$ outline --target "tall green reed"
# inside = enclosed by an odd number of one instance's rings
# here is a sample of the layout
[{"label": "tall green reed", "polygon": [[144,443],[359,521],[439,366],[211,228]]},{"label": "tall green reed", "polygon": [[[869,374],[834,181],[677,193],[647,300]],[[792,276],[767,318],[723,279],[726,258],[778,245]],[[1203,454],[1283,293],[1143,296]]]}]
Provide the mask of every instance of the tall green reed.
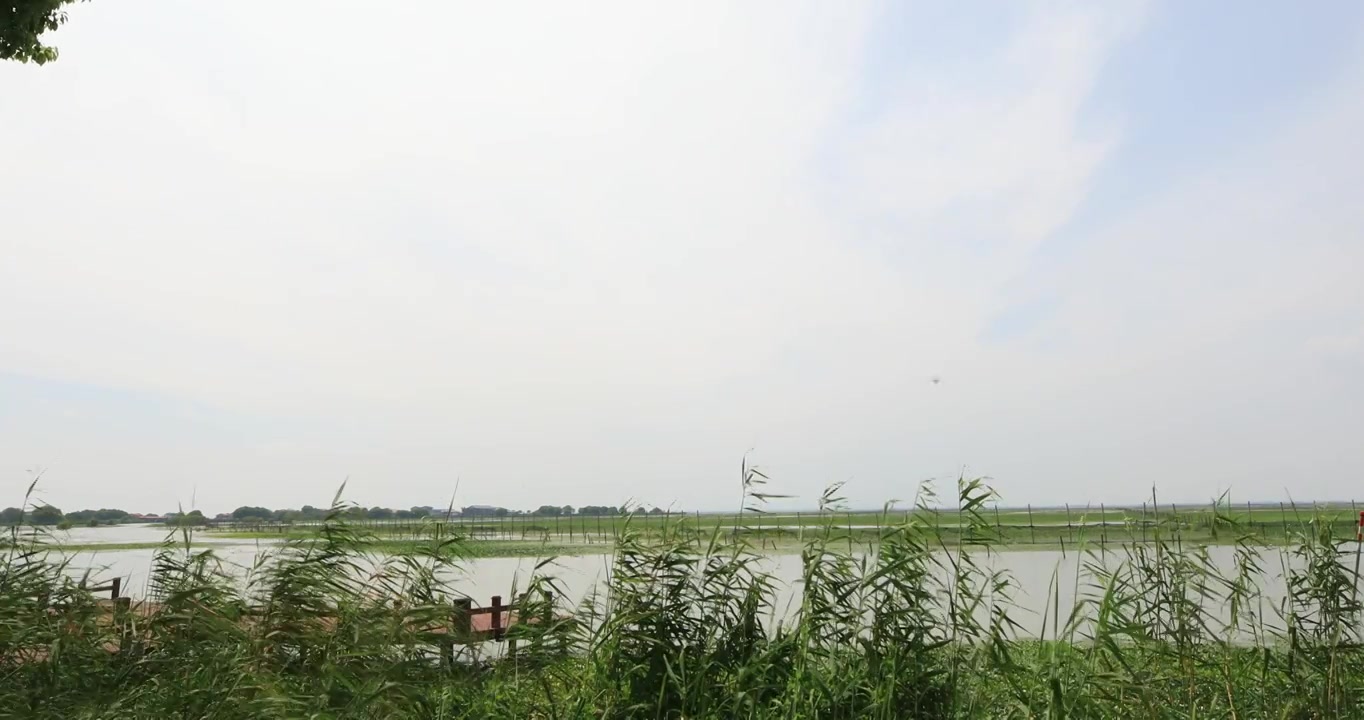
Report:
[{"label": "tall green reed", "polygon": [[[993,507],[998,500],[984,479],[959,478],[946,522],[931,484],[920,487],[911,509],[866,544],[831,523],[812,530],[803,538],[795,587],[786,587],[748,527],[760,526],[771,494],[766,476],[744,461],[740,481],[743,528],[701,527],[685,516],[643,526],[625,518],[602,590],[573,607],[551,557],[536,563],[527,583],[507,595],[519,604],[519,620],[502,645],[448,645],[466,542],[439,523],[397,553],[382,553],[366,529],[348,523],[339,493],[318,533],[264,548],[250,568],[232,568],[215,550],[197,548],[185,528],[154,553],[146,606],[114,616],[81,586],[81,578],[37,536],[14,533],[0,561],[0,715],[27,717],[644,718],[1360,718],[1364,672],[1353,540],[1331,534],[1340,524],[1314,511],[1296,522],[1276,568],[1265,559],[1273,551],[1219,499],[1200,514],[1158,513],[1145,543],[1079,542],[1050,576],[1038,618],[1029,621]],[[1223,550],[1185,541],[1190,522],[1231,544]],[[840,485],[820,497],[821,513],[844,512]]]}]

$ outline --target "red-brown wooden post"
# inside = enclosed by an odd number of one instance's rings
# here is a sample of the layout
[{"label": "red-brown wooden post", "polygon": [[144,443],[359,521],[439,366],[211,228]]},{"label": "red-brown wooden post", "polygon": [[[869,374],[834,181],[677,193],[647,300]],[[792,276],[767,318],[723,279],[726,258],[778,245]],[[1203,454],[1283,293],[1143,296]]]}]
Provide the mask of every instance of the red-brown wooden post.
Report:
[{"label": "red-brown wooden post", "polygon": [[492,635],[495,641],[500,641],[503,639],[502,616],[502,599],[500,595],[494,595],[491,599],[491,607],[492,611],[491,624]]}]

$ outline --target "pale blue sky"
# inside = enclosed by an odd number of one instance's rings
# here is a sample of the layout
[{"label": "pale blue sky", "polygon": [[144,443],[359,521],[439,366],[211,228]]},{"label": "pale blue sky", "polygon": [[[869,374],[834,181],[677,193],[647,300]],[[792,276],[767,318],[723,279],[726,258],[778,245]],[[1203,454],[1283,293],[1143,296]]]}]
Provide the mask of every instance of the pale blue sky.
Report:
[{"label": "pale blue sky", "polygon": [[738,459],[748,449],[798,505],[810,505],[826,483],[844,480],[856,505],[910,497],[920,479],[989,474],[1008,503],[1137,502],[1154,482],[1169,499],[1198,502],[1227,489],[1246,499],[1364,498],[1364,300],[1357,269],[1364,266],[1364,7],[1357,3],[755,3],[536,5],[411,2],[401,23],[376,26],[363,3],[243,1],[226,5],[98,1],[73,7],[55,65],[0,65],[0,134],[14,139],[0,185],[0,480],[17,502],[33,468],[44,468],[44,497],[58,505],[158,510],[194,503],[206,510],[324,503],[346,476],[355,501],[396,506],[445,503],[461,477],[459,502],[520,506],[640,501],[706,510],[734,505]]}]

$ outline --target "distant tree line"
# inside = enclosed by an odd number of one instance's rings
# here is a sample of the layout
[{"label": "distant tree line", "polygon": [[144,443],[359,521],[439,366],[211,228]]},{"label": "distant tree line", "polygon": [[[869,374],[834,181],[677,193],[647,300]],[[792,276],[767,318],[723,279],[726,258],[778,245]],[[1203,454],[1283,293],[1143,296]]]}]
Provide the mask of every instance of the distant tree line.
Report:
[{"label": "distant tree line", "polygon": [[[454,509],[429,506],[414,506],[407,509],[396,509],[381,507],[350,507],[340,512],[342,517],[353,520],[404,520],[430,518],[447,519],[454,517],[517,517],[528,516],[547,517],[570,516],[604,516],[625,514],[629,510],[616,506],[589,505],[578,508],[568,505],[561,506],[543,505],[532,511],[517,510],[499,506],[472,505]],[[300,509],[272,509],[255,506],[241,506],[226,516],[218,516],[218,520],[228,520],[239,523],[250,523],[316,521],[324,519],[331,511],[311,506],[304,506]],[[655,507],[646,512],[653,515],[663,515],[666,511]]]},{"label": "distant tree line", "polygon": [[[146,515],[108,508],[82,510],[66,513],[52,505],[38,505],[26,511],[16,507],[0,509],[0,527],[24,524],[47,526],[91,526],[160,521],[173,526],[201,526],[216,522],[257,523],[275,522],[282,523],[317,521],[325,519],[331,510],[307,505],[297,509],[273,509],[257,506],[241,506],[231,512],[209,517],[199,510],[169,512],[162,515]],[[543,505],[532,511],[514,510],[498,506],[474,505],[454,510],[429,506],[415,506],[405,509],[395,509],[380,507],[349,507],[341,511],[342,517],[352,520],[405,520],[426,518],[535,516],[540,517],[583,516],[609,516],[625,514],[629,510],[616,506],[587,505],[583,507]],[[646,512],[651,515],[663,515],[666,511],[654,506]]]},{"label": "distant tree line", "polygon": [[26,511],[16,507],[7,507],[0,511],[0,526],[10,526],[24,524],[47,526],[63,525],[68,527],[78,525],[90,526],[114,524],[143,521],[125,510],[107,508],[82,510],[64,513],[57,507],[50,505],[38,505]]},{"label": "distant tree line", "polygon": [[[306,505],[298,509],[272,509],[255,506],[245,506],[239,507],[226,516],[218,518],[239,522],[275,522],[318,521],[328,517],[329,509]],[[416,519],[437,516],[445,516],[447,511],[429,506],[416,506],[406,509],[394,509],[377,507],[349,507],[341,511],[342,518],[361,520]]]}]

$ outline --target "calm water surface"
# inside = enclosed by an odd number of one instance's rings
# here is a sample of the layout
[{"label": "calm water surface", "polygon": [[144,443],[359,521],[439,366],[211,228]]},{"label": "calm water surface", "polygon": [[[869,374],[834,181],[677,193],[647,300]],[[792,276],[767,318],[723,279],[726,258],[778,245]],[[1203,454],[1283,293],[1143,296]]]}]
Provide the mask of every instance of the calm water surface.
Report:
[{"label": "calm water surface", "polygon": [[[1062,614],[1067,614],[1075,601],[1077,586],[1081,596],[1092,595],[1091,579],[1083,571],[1077,553],[1046,550],[1020,550],[993,554],[988,558],[980,557],[986,567],[1009,571],[1017,585],[1011,614],[1027,634],[1035,635],[1042,629],[1043,615],[1050,606],[1049,596],[1055,579]],[[487,558],[465,561],[451,580],[459,591],[473,598],[478,605],[486,605],[494,594],[512,598],[514,588],[524,588],[540,560],[523,556],[519,558]],[[153,549],[134,550],[84,551],[70,555],[70,572],[78,574],[88,571],[101,582],[116,576],[123,578],[125,593],[139,598],[145,595],[154,553]],[[548,570],[563,588],[567,600],[576,603],[601,586],[610,571],[611,555],[560,557]],[[764,568],[780,581],[776,599],[776,612],[785,615],[794,609],[802,569],[799,555],[772,555],[763,559]],[[70,531],[75,538],[68,542],[95,542],[96,536],[105,542],[144,542],[162,539],[164,528],[118,527]],[[1262,564],[1265,569],[1260,588],[1265,600],[1259,609],[1267,619],[1273,616],[1273,608],[1286,594],[1278,549],[1267,549]],[[243,576],[260,554],[271,551],[269,543],[238,543],[219,543],[214,549],[229,570]],[[1220,568],[1231,569],[1234,558],[1232,547],[1211,547],[1208,554]],[[1121,554],[1109,552],[1109,565],[1115,565]]]}]

